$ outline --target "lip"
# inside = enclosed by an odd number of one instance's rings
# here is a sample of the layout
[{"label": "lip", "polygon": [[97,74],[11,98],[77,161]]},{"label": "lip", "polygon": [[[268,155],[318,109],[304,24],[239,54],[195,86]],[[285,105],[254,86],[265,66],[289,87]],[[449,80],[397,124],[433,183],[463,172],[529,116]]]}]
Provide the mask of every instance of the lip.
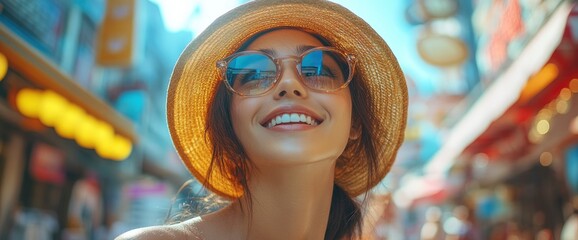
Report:
[{"label": "lip", "polygon": [[313,111],[303,106],[295,105],[290,105],[288,106],[281,106],[274,109],[263,118],[259,123],[261,126],[266,127],[267,123],[268,123],[275,117],[281,114],[290,113],[304,114],[309,116],[311,117],[320,124],[322,123],[324,119],[318,114],[317,114]]}]

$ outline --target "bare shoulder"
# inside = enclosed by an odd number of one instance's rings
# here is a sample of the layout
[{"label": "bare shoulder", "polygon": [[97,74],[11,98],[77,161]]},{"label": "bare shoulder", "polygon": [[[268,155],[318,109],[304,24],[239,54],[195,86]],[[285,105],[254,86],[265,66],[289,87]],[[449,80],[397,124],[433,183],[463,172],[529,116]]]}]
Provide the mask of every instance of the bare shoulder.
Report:
[{"label": "bare shoulder", "polygon": [[237,239],[245,231],[241,228],[245,224],[237,224],[243,221],[236,220],[230,208],[225,208],[209,214],[194,218],[177,224],[156,226],[141,228],[129,231],[117,237],[115,240],[139,240],[174,239],[211,240],[216,239],[220,240],[225,239]]},{"label": "bare shoulder", "polygon": [[116,240],[140,240],[173,239],[189,239],[200,240],[204,239],[201,234],[197,227],[200,218],[194,218],[192,219],[181,223],[170,225],[164,225],[154,226],[136,229],[126,232],[114,239]]}]

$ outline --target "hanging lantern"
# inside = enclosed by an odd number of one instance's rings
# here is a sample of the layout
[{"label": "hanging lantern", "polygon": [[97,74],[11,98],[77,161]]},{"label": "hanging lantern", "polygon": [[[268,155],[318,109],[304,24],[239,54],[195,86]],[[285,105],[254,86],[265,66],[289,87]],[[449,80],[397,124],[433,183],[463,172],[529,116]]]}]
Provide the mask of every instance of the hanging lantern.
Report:
[{"label": "hanging lantern", "polygon": [[80,124],[87,116],[84,110],[78,106],[74,104],[68,104],[61,117],[56,120],[54,127],[56,131],[61,137],[69,139],[74,139],[76,130]]},{"label": "hanging lantern", "polygon": [[17,109],[25,116],[31,118],[37,118],[39,114],[39,104],[41,97],[42,91],[35,89],[30,89],[26,88],[19,91],[16,96],[16,101]]},{"label": "hanging lantern", "polygon": [[126,138],[119,135],[116,135],[113,141],[112,156],[112,160],[123,160],[127,158],[130,154],[132,150],[132,143],[127,139]]},{"label": "hanging lantern", "polygon": [[115,136],[113,135],[108,139],[106,140],[102,140],[96,143],[95,150],[98,155],[103,158],[108,159],[112,159],[114,156],[113,149]]},{"label": "hanging lantern", "polygon": [[114,131],[112,126],[108,123],[103,121],[98,121],[96,125],[95,126],[94,133],[95,133],[93,137],[94,138],[95,146],[97,146],[101,143],[104,142],[110,142],[114,135]]},{"label": "hanging lantern", "polygon": [[39,114],[39,118],[44,125],[51,127],[55,126],[56,119],[61,117],[69,104],[67,100],[56,92],[50,90],[46,90],[42,95],[41,100],[39,104],[40,105]]},{"label": "hanging lantern", "polygon": [[76,131],[75,136],[76,143],[83,147],[89,149],[93,149],[95,146],[95,142],[93,137],[95,134],[95,128],[97,124],[97,120],[93,117],[89,115],[86,115],[82,122],[80,122]]}]

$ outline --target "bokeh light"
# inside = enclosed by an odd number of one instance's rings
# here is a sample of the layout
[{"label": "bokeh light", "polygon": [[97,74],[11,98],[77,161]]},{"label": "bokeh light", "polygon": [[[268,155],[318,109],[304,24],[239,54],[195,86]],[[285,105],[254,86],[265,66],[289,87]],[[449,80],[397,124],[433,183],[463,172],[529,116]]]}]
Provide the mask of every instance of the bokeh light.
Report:
[{"label": "bokeh light", "polygon": [[42,92],[40,90],[24,88],[19,91],[16,96],[16,104],[18,109],[24,116],[32,118],[37,118],[39,114],[39,104]]},{"label": "bokeh light", "polygon": [[72,139],[75,137],[75,132],[80,124],[87,116],[84,110],[78,106],[74,104],[69,104],[63,112],[62,116],[55,123],[54,127],[56,131],[60,136],[65,138]]},{"label": "bokeh light", "polygon": [[92,137],[95,135],[95,131],[97,123],[97,119],[87,114],[83,121],[80,122],[76,130],[75,137],[76,143],[85,148],[92,149],[95,147],[95,139]]},{"label": "bokeh light", "polygon": [[114,144],[113,148],[112,149],[112,160],[121,160],[125,159],[129,156],[132,151],[132,143],[126,138],[122,136],[118,135],[116,135],[113,140]]},{"label": "bokeh light", "polygon": [[538,122],[536,126],[536,129],[539,134],[543,135],[549,132],[550,128],[550,123],[546,120],[543,119]]},{"label": "bokeh light", "polygon": [[6,75],[8,70],[8,61],[5,55],[1,53],[0,54],[0,81],[2,81]]},{"label": "bokeh light", "polygon": [[568,88],[564,88],[560,91],[559,98],[563,100],[568,101],[571,99],[572,95],[572,91]]},{"label": "bokeh light", "polygon": [[552,154],[549,152],[543,152],[540,156],[539,160],[541,165],[544,166],[550,166],[552,164],[553,158]]},{"label": "bokeh light", "polygon": [[111,141],[114,135],[114,131],[112,126],[108,123],[104,121],[98,121],[95,125],[94,133],[93,137],[95,142],[95,146],[103,142],[106,142]]},{"label": "bokeh light", "polygon": [[578,79],[575,78],[570,81],[569,86],[570,90],[574,93],[577,93],[578,91]]},{"label": "bokeh light", "polygon": [[44,125],[51,127],[55,126],[57,119],[61,117],[69,104],[67,100],[56,92],[49,90],[43,91],[43,93],[38,104],[39,104],[39,118]]}]

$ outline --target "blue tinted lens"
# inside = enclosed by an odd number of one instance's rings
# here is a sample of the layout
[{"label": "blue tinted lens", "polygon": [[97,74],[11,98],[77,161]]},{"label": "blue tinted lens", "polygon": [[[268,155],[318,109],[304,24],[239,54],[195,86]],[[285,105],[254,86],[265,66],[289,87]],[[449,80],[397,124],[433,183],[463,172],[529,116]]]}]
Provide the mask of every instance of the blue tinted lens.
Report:
[{"label": "blue tinted lens", "polygon": [[230,86],[236,91],[240,93],[249,95],[254,94],[258,94],[267,91],[271,86],[275,80],[276,76],[276,65],[270,58],[262,54],[256,53],[249,53],[251,54],[240,55],[235,57],[231,60],[229,62],[226,73],[227,80]]},{"label": "blue tinted lens", "polygon": [[344,56],[336,52],[325,50],[316,50],[306,54],[302,59],[301,66],[301,73],[305,84],[311,88],[321,90],[334,90],[340,88],[345,82],[349,76],[349,70],[348,63]]}]

